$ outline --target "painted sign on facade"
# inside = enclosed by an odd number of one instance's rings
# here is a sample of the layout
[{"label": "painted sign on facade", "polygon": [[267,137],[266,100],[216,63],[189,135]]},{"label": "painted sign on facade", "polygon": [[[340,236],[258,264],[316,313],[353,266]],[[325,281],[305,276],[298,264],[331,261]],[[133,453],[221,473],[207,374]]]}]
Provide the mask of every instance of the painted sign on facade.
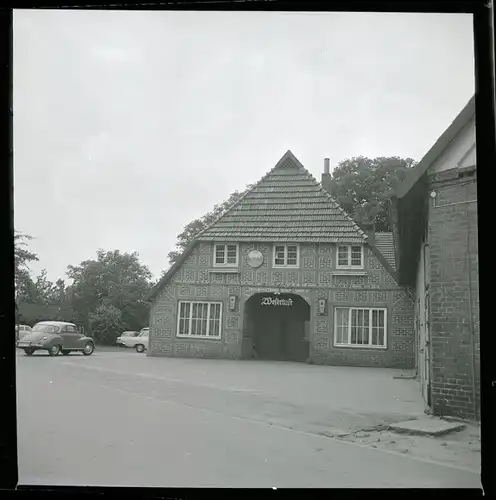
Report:
[{"label": "painted sign on facade", "polygon": [[261,305],[264,306],[280,306],[291,307],[293,303],[293,301],[291,298],[287,299],[282,299],[270,297],[262,297],[261,300]]}]

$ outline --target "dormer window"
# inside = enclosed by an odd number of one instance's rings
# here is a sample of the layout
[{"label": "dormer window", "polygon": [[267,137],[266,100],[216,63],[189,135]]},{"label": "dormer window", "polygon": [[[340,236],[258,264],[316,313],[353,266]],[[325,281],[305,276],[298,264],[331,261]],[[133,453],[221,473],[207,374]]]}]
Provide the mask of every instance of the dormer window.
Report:
[{"label": "dormer window", "polygon": [[339,245],[337,249],[337,268],[346,269],[363,269],[364,265],[364,254],[362,245]]},{"label": "dormer window", "polygon": [[274,244],[273,261],[273,267],[290,267],[295,268],[299,267],[299,246],[295,244]]},{"label": "dormer window", "polygon": [[238,261],[239,249],[237,244],[215,244],[214,263],[214,267],[238,267]]}]

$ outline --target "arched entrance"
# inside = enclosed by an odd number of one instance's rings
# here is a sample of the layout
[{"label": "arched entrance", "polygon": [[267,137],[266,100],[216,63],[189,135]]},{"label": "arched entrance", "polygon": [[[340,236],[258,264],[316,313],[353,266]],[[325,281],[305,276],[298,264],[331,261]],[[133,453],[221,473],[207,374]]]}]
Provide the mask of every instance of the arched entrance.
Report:
[{"label": "arched entrance", "polygon": [[250,347],[245,351],[246,357],[260,359],[286,361],[296,361],[305,362],[309,355],[309,347],[308,334],[310,315],[310,306],[301,296],[293,294],[256,293],[245,302],[244,317],[244,336]]}]

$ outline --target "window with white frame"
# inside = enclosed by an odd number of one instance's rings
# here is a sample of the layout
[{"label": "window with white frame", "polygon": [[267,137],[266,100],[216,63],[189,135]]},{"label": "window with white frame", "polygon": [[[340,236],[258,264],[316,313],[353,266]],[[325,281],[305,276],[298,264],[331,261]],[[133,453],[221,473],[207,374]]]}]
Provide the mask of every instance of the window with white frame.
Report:
[{"label": "window with white frame", "polygon": [[222,304],[215,302],[192,302],[180,301],[178,318],[177,333],[177,337],[195,337],[219,339],[221,335]]},{"label": "window with white frame", "polygon": [[215,247],[214,266],[218,267],[227,266],[238,266],[238,244],[216,244]]},{"label": "window with white frame", "polygon": [[299,267],[299,246],[295,244],[274,244],[273,261],[273,267]]},{"label": "window with white frame", "polygon": [[337,307],[335,310],[335,346],[387,347],[386,309],[380,308],[353,308]]},{"label": "window with white frame", "polygon": [[337,249],[337,268],[364,268],[363,257],[363,245],[339,245]]}]

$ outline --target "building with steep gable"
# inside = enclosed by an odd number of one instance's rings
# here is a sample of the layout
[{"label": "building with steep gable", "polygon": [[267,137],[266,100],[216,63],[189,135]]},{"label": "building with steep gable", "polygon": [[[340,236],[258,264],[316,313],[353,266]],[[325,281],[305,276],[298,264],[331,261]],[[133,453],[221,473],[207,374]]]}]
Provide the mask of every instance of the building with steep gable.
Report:
[{"label": "building with steep gable", "polygon": [[480,346],[478,264],[477,171],[476,144],[475,95],[468,102],[455,119],[392,195],[391,208],[399,283],[414,290],[416,337],[416,367],[425,401],[435,414],[480,419]]},{"label": "building with steep gable", "polygon": [[[368,235],[360,228],[289,150],[275,166],[232,207],[210,226],[200,233],[154,289],[151,298],[149,356],[216,357],[220,358],[289,360],[323,364],[412,368],[414,363],[413,303],[407,289],[397,285],[394,254],[391,234]],[[327,165],[321,181],[326,186],[330,178]]]}]

